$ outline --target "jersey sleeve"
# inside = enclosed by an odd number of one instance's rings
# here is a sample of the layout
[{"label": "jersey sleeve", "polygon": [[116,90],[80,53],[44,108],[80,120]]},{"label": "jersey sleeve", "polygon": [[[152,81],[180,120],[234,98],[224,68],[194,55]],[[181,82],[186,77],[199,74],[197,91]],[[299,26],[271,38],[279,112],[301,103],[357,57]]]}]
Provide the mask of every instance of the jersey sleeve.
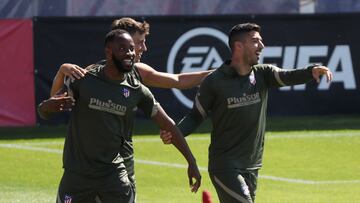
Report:
[{"label": "jersey sleeve", "polygon": [[312,65],[305,68],[295,69],[284,69],[271,65],[267,65],[262,68],[265,78],[265,80],[268,86],[273,87],[291,86],[294,85],[307,83],[313,79],[312,74],[312,68],[316,65]]},{"label": "jersey sleeve", "polygon": [[133,70],[128,73],[127,72],[127,77],[128,83],[132,85],[133,86],[137,86],[141,83],[143,82],[137,67],[136,64],[133,69]]},{"label": "jersey sleeve", "polygon": [[149,117],[153,117],[158,112],[159,104],[155,99],[153,95],[149,89],[143,85],[141,85],[142,97],[139,103],[138,102],[138,107],[143,111],[145,115]]},{"label": "jersey sleeve", "polygon": [[135,78],[141,82],[142,84],[143,81],[137,66],[136,65],[135,63],[133,70],[132,69]]},{"label": "jersey sleeve", "polygon": [[201,84],[197,94],[196,95],[194,102],[193,107],[189,113],[179,122],[178,127],[183,134],[185,136],[186,136],[194,132],[197,128],[205,119],[208,115],[213,105],[215,96],[214,93],[212,86],[212,82],[209,76]]}]

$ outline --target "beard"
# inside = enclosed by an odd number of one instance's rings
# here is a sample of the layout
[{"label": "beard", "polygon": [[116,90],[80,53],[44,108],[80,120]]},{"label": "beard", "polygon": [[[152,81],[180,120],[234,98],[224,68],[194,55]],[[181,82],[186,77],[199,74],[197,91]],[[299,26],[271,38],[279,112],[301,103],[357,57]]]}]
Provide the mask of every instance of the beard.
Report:
[{"label": "beard", "polygon": [[250,64],[252,66],[257,65],[259,63],[259,59],[257,57],[253,59]]},{"label": "beard", "polygon": [[247,56],[249,57],[244,57],[243,60],[247,65],[252,66],[259,64],[257,63],[259,62],[257,57],[251,57]]},{"label": "beard", "polygon": [[125,68],[124,63],[123,65],[122,61],[118,60],[113,53],[112,58],[113,63],[118,71],[122,73],[127,73],[131,71],[133,69],[134,63],[133,64],[131,68],[129,69]]},{"label": "beard", "polygon": [[246,57],[245,58],[246,63],[251,66],[257,65],[259,62],[259,57],[256,55],[255,55],[248,53]]}]

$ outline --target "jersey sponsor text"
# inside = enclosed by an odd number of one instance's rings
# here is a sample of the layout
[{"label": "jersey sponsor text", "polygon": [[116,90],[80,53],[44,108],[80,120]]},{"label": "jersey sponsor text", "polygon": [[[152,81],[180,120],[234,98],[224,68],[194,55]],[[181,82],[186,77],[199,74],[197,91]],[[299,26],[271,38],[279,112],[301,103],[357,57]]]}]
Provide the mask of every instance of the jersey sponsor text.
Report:
[{"label": "jersey sponsor text", "polygon": [[251,105],[257,103],[258,103],[261,101],[259,92],[255,92],[257,93],[246,95],[245,93],[243,96],[239,97],[231,97],[227,98],[227,102],[229,110],[231,108],[233,108],[245,106]]},{"label": "jersey sponsor text", "polygon": [[106,101],[101,101],[100,99],[94,98],[90,98],[89,108],[94,109],[111,113],[116,114],[122,116],[124,116],[126,112],[127,108],[128,107],[124,106],[115,103],[110,100]]}]

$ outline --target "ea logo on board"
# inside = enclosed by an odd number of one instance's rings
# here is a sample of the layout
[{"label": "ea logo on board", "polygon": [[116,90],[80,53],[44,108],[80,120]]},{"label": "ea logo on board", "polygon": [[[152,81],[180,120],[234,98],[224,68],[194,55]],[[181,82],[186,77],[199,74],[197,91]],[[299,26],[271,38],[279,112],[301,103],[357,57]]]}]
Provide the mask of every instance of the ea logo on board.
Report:
[{"label": "ea logo on board", "polygon": [[[167,62],[167,72],[176,74],[179,73],[184,73],[209,70],[211,68],[216,68],[220,66],[226,58],[230,58],[230,51],[227,44],[228,42],[228,36],[216,29],[208,27],[199,27],[190,30],[180,36],[172,47]],[[188,108],[192,108],[193,100],[196,92],[194,88],[190,90],[185,90],[171,89],[178,100]]]}]

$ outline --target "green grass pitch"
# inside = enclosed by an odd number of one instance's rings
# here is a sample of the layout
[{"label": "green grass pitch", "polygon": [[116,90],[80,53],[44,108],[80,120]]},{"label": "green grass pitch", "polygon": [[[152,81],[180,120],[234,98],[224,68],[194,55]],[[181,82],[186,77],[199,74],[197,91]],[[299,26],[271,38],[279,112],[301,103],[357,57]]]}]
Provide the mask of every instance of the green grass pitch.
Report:
[{"label": "green grass pitch", "polygon": [[[265,203],[305,202],[309,203],[330,202],[360,202],[360,129],[331,129],[327,128],[310,131],[290,130],[272,130],[266,133],[266,138],[264,160],[264,165],[260,172],[256,202]],[[209,133],[200,133],[189,136],[187,140],[197,159],[198,164],[201,168],[203,180],[200,190],[197,194],[191,193],[188,185],[186,173],[186,162],[173,146],[163,145],[157,134],[134,136],[136,166],[137,188],[138,192],[137,201],[142,203],[162,202],[166,203],[175,202],[184,203],[201,202],[201,190],[209,190],[212,195],[213,202],[218,202],[216,194],[206,172],[209,138]],[[31,202],[55,202],[57,187],[62,174],[61,162],[62,156],[63,138],[49,136],[48,138],[15,139],[0,139],[0,203]]]}]

